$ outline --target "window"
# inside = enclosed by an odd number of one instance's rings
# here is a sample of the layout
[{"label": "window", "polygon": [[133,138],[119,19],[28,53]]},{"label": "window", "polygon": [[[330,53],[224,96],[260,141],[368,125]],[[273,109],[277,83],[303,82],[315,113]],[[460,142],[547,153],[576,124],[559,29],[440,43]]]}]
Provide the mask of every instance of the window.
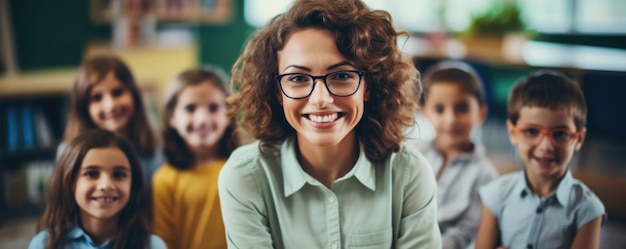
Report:
[{"label": "window", "polygon": [[[363,0],[371,9],[382,9],[390,12],[398,28],[414,32],[429,32],[444,28],[453,31],[462,31],[468,27],[472,17],[488,9],[491,4],[501,1],[516,1],[521,11],[521,16],[530,29],[543,33],[622,34],[626,33],[626,2],[621,0],[473,0]],[[245,0],[244,16],[247,22],[254,26],[263,26],[275,15],[288,9],[293,0]]]}]

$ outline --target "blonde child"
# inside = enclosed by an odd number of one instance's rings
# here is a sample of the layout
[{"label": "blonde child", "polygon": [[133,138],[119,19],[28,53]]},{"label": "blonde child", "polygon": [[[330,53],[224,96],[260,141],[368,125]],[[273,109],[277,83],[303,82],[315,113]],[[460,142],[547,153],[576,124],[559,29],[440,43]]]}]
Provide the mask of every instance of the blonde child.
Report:
[{"label": "blonde child", "polygon": [[28,249],[79,248],[110,248],[114,249],[131,248],[148,248],[157,249],[166,248],[164,243],[158,236],[150,234],[145,210],[149,208],[149,203],[143,202],[144,188],[142,170],[132,144],[122,137],[112,132],[101,129],[92,129],[76,137],[68,143],[57,161],[50,180],[46,208],[37,228],[39,232],[30,242]]},{"label": "blonde child", "polygon": [[171,83],[167,93],[163,120],[166,163],[155,173],[153,181],[153,193],[155,216],[155,232],[163,238],[170,249],[197,249],[226,248],[226,240],[217,191],[217,176],[224,162],[239,143],[235,133],[236,124],[234,118],[227,114],[226,98],[228,94],[225,78],[220,71],[211,69],[191,69],[182,73]]},{"label": "blonde child", "polygon": [[[148,120],[142,99],[140,90],[130,70],[123,61],[114,56],[100,55],[91,58],[84,62],[79,69],[76,78],[71,94],[70,107],[67,124],[64,136],[64,141],[68,141],[90,129],[101,128],[119,133],[131,141],[139,155],[145,178],[144,182],[149,185],[153,173],[162,162],[162,154],[158,145],[158,140]],[[60,154],[64,146],[65,142],[59,146],[57,154]]]},{"label": "blonde child", "polygon": [[480,196],[483,203],[481,221],[476,241],[476,248],[493,248],[499,246],[510,248],[578,248],[591,249],[599,247],[600,228],[605,216],[604,206],[598,198],[581,182],[573,178],[568,165],[575,151],[579,150],[585,138],[586,106],[582,91],[577,84],[558,72],[550,71],[540,71],[529,75],[515,84],[509,97],[507,128],[510,141],[515,146],[525,166],[524,170],[502,176],[480,189]]},{"label": "blonde child", "polygon": [[460,249],[465,248],[472,242],[478,228],[481,204],[478,194],[478,188],[492,180],[497,176],[497,172],[485,155],[484,149],[480,143],[473,142],[470,137],[473,130],[479,128],[486,116],[487,110],[478,76],[469,64],[459,61],[445,61],[432,66],[425,74],[423,81],[422,115],[431,123],[437,135],[432,141],[424,142],[408,141],[408,145],[421,152],[430,164],[437,178],[437,194],[438,222],[442,235],[443,249],[454,248]]}]

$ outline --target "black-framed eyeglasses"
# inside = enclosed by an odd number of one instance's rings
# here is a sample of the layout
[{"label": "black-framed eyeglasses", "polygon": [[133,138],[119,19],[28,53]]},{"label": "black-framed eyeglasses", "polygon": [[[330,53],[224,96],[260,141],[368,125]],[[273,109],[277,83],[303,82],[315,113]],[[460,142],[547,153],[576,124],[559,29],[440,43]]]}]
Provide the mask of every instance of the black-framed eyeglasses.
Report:
[{"label": "black-framed eyeglasses", "polygon": [[361,80],[365,72],[357,70],[340,70],[325,75],[317,76],[301,73],[288,73],[275,76],[283,94],[289,98],[296,99],[306,98],[313,92],[315,85],[315,81],[322,78],[329,93],[335,96],[342,97],[350,96],[356,93],[360,86]]}]

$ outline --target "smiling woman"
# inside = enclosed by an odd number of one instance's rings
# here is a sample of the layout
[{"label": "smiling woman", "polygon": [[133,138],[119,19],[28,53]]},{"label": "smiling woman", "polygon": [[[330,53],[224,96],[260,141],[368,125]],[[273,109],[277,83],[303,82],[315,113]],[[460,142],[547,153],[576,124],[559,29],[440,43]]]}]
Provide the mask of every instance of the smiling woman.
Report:
[{"label": "smiling woman", "polygon": [[[241,90],[228,99],[232,114],[238,114],[248,133],[259,142],[243,146],[233,152],[220,173],[218,185],[223,218],[229,247],[244,248],[347,248],[365,246],[380,248],[441,248],[441,241],[436,220],[435,183],[432,171],[424,159],[401,146],[405,129],[413,124],[418,99],[417,72],[410,61],[405,61],[397,46],[397,38],[404,33],[396,32],[388,12],[371,10],[359,0],[299,0],[288,11],[277,16],[250,41],[233,68],[233,89]],[[371,211],[381,214],[373,218]]]}]

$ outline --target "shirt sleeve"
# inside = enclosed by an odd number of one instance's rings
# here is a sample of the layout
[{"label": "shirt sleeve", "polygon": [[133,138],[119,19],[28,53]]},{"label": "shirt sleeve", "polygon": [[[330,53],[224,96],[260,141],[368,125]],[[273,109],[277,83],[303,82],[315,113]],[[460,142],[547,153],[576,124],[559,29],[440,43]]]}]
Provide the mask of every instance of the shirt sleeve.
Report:
[{"label": "shirt sleeve", "polygon": [[163,165],[155,174],[153,178],[152,188],[154,215],[154,232],[164,240],[168,248],[175,248],[177,238],[176,234],[177,228],[176,215],[178,211],[175,207],[176,200],[174,200],[175,192],[175,184],[172,178],[174,177],[175,171]]},{"label": "shirt sleeve", "polygon": [[422,156],[418,153],[409,155],[405,153],[406,158],[403,177],[403,203],[400,226],[396,248],[400,249],[407,248],[441,248],[441,239],[440,232],[437,221],[436,193],[436,182],[430,166]]},{"label": "shirt sleeve", "polygon": [[484,205],[498,218],[498,211],[502,205],[501,190],[502,192],[500,181],[496,180],[480,188],[479,189],[479,196],[482,203]]},{"label": "shirt sleeve", "polygon": [[46,231],[41,231],[32,238],[28,246],[28,249],[45,249],[48,238],[48,235]]},{"label": "shirt sleeve", "polygon": [[585,187],[580,189],[581,195],[583,200],[578,211],[578,215],[579,219],[577,219],[576,224],[576,228],[579,229],[583,226],[599,216],[602,216],[602,224],[604,224],[606,217],[605,207],[596,195],[590,190]]},{"label": "shirt sleeve", "polygon": [[223,167],[218,178],[218,189],[228,248],[273,248],[273,243],[272,236],[269,225],[267,210],[264,198],[264,191],[267,187],[268,182],[263,180],[265,176],[260,168],[255,162],[256,160],[245,155],[245,152],[235,150]]}]

